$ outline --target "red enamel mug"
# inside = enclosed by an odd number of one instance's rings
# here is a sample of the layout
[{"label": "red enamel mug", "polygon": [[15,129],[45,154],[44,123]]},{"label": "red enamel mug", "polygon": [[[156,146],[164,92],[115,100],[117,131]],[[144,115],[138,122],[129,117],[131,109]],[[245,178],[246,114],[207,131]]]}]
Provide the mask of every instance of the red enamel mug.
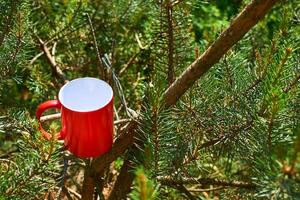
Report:
[{"label": "red enamel mug", "polygon": [[40,125],[40,130],[45,138],[49,140],[52,137],[50,133],[46,132],[43,128],[40,119],[44,111],[48,109],[55,108],[60,109],[61,113],[61,131],[57,134],[57,138],[64,140],[64,144],[67,149],[76,156],[84,158],[93,157],[97,157],[110,150],[113,140],[113,89],[105,82],[95,78],[85,77],[87,78],[79,78],[66,83],[60,90],[58,96],[58,100],[49,100],[39,105],[36,112],[36,116]]}]

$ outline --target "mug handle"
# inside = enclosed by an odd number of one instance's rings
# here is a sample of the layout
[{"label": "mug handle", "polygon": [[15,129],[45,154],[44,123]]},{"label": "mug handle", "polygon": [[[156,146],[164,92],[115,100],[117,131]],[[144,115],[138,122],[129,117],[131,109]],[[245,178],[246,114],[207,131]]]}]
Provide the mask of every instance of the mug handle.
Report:
[{"label": "mug handle", "polygon": [[[50,140],[52,137],[52,135],[43,129],[42,124],[40,120],[41,117],[44,111],[46,111],[48,109],[55,108],[60,110],[61,108],[61,103],[57,100],[50,100],[40,104],[37,109],[36,114],[36,116],[38,120],[39,124],[39,128],[43,135],[47,140]],[[62,132],[64,131],[60,131],[60,132],[56,134],[57,139],[61,140],[62,138],[63,140],[63,136]]]}]

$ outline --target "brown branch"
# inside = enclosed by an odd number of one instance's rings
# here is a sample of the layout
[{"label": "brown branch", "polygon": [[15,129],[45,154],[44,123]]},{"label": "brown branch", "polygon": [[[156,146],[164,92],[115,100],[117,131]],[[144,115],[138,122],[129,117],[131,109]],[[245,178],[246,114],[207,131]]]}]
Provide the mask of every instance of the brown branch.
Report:
[{"label": "brown branch", "polygon": [[191,178],[186,178],[184,177],[180,179],[173,179],[172,177],[168,176],[164,177],[160,176],[156,178],[161,184],[168,185],[188,184],[194,184],[209,185],[213,185],[224,186],[241,188],[248,189],[255,189],[256,187],[256,185],[252,183],[234,180],[229,181],[225,180],[220,180],[212,178],[197,178],[199,179]]},{"label": "brown branch", "polygon": [[[38,58],[44,54],[44,52],[41,52],[38,54],[30,60],[30,65],[34,63]],[[49,47],[49,49],[50,49],[50,48]]]},{"label": "brown branch", "polygon": [[73,195],[78,199],[82,198],[80,197],[82,196],[75,191],[65,186],[64,185],[63,189],[66,190]]},{"label": "brown branch", "polygon": [[[95,188],[95,184],[94,177],[91,176],[86,173],[85,173],[84,177],[84,181],[82,187],[81,196],[82,196],[81,200],[92,200],[94,195]],[[89,172],[89,170],[87,169],[85,169],[85,172]]]},{"label": "brown branch", "polygon": [[182,184],[178,184],[174,185],[169,185],[172,186],[177,189],[181,192],[185,194],[188,198],[188,199],[192,200],[196,200],[196,198],[191,194],[189,190],[187,190],[187,188]]},{"label": "brown branch", "polygon": [[123,164],[119,175],[114,185],[113,189],[110,194],[108,198],[108,200],[119,200],[126,199],[126,195],[131,191],[131,185],[133,181],[135,176],[134,171],[135,168],[136,167],[132,166],[131,160],[126,158]]},{"label": "brown branch", "polygon": [[82,199],[87,200],[91,200],[92,198],[91,194],[89,193],[91,192],[93,193],[95,185],[95,180],[97,180],[97,175],[101,173],[106,167],[110,165],[110,163],[117,159],[120,156],[124,154],[124,153],[127,149],[133,142],[136,131],[137,125],[137,121],[133,121],[129,123],[129,124],[118,139],[115,142],[113,146],[110,151],[97,158],[93,160],[90,167],[86,169],[87,173],[85,174],[83,183],[82,192]]},{"label": "brown branch", "polygon": [[95,172],[99,172],[101,171],[113,161],[125,152],[129,146],[130,145],[131,145],[134,139],[135,134],[136,132],[137,124],[136,120],[129,123],[129,124],[126,128],[126,129],[122,131],[121,135],[115,142],[111,150],[99,157],[93,160],[92,164],[91,165],[91,169]]},{"label": "brown branch", "polygon": [[164,95],[166,106],[170,106],[175,104],[180,97],[191,87],[193,83],[212,67],[216,63],[220,60],[225,53],[247,33],[259,20],[263,18],[266,14],[279,0],[252,0],[250,4],[244,8],[242,12],[233,20],[228,28],[221,33],[221,34],[209,48],[197,59],[182,73],[180,77],[176,79],[174,83],[167,89]]},{"label": "brown branch", "polygon": [[132,65],[136,58],[141,52],[141,50],[131,56],[127,63],[123,65],[121,69],[118,74],[120,76],[122,76],[125,71]]},{"label": "brown branch", "polygon": [[[55,113],[57,114],[52,114],[44,116],[41,117],[40,121],[43,122],[51,120],[55,120],[60,118],[61,117],[61,113]],[[117,125],[127,123],[133,121],[130,119],[119,119],[121,120],[116,120],[114,121],[114,125]]]},{"label": "brown branch", "polygon": [[47,60],[51,67],[52,72],[54,75],[56,77],[62,81],[64,83],[68,82],[64,74],[60,68],[58,66],[54,58],[51,54],[49,49],[43,41],[38,37],[37,38],[37,39],[39,43],[41,48],[45,55]]},{"label": "brown branch", "polygon": [[167,76],[168,84],[171,85],[174,81],[175,77],[174,62],[174,39],[173,26],[172,7],[172,1],[170,0],[168,0],[168,2],[166,5],[167,21],[168,31],[167,29],[168,39],[168,78]]}]

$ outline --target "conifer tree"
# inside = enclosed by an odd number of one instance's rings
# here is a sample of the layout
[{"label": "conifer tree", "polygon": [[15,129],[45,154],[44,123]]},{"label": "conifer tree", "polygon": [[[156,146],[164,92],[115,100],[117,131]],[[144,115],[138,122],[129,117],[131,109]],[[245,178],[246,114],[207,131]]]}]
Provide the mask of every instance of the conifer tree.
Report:
[{"label": "conifer tree", "polygon": [[[57,1],[9,0],[0,2],[0,194],[0,199],[200,199],[300,199],[300,117],[299,18],[298,14],[299,2],[295,1],[258,0],[246,1],[235,0],[217,1],[166,0],[150,1],[135,0],[129,1],[95,1],[89,0],[75,1],[71,0]],[[35,116],[35,109],[43,101],[56,98],[60,87],[69,80],[86,76],[96,77],[107,81],[114,88],[114,145],[110,151],[95,159],[79,159],[65,150],[62,142],[53,137],[48,141],[41,136]],[[60,128],[58,111],[51,111],[42,118],[44,126],[54,135]]]}]

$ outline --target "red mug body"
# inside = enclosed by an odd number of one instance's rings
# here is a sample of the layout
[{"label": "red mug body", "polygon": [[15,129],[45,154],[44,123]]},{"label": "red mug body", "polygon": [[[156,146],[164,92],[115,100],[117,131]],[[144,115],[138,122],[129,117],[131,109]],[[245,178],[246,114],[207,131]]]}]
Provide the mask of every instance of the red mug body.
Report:
[{"label": "red mug body", "polygon": [[[59,91],[58,100],[52,100],[41,104],[37,110],[37,117],[39,120],[44,110],[51,108],[59,108],[61,111],[61,123],[62,129],[58,136],[59,139],[63,139],[66,149],[78,157],[84,158],[93,157],[97,157],[110,150],[113,142],[113,90],[107,83],[99,79],[86,77],[88,78],[81,78],[73,80],[64,85]],[[40,128],[45,138],[49,139],[51,137],[45,130],[44,131],[40,123]]]}]

